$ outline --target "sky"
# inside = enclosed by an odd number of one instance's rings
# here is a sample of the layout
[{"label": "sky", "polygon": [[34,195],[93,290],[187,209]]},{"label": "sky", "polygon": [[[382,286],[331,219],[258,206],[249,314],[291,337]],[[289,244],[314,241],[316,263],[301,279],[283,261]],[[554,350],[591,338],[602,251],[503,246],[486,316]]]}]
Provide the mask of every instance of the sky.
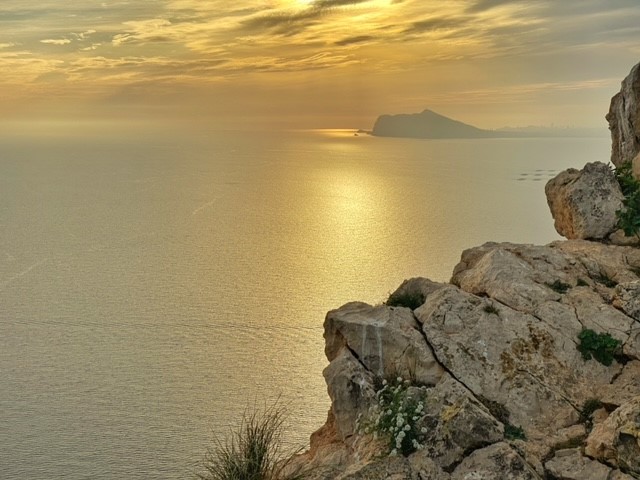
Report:
[{"label": "sky", "polygon": [[640,3],[636,0],[273,0],[269,1],[189,0],[1,0],[0,15],[0,119],[184,119],[232,127],[241,125],[310,128],[370,128],[378,114],[419,112],[426,108],[484,128],[533,125],[607,128],[604,115],[623,78],[640,59]]}]

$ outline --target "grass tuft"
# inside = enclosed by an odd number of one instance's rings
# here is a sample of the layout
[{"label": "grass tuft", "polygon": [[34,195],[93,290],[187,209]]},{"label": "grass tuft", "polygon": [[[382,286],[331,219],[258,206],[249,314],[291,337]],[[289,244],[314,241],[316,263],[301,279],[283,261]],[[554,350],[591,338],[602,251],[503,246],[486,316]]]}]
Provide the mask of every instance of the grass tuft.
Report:
[{"label": "grass tuft", "polygon": [[499,315],[499,311],[494,305],[488,304],[483,307],[483,311],[488,314],[492,314]]},{"label": "grass tuft", "polygon": [[286,416],[284,408],[277,403],[269,407],[249,413],[245,412],[238,428],[234,431],[223,441],[216,439],[214,447],[209,449],[203,463],[204,472],[196,474],[198,479],[205,480],[302,480],[308,477],[310,472],[300,469],[290,472],[292,456],[300,451],[284,452],[281,446],[284,421]]},{"label": "grass tuft", "polygon": [[422,292],[393,292],[389,297],[385,303],[387,306],[394,307],[398,306],[410,308],[410,309],[414,310],[421,306],[425,302],[426,298]]}]

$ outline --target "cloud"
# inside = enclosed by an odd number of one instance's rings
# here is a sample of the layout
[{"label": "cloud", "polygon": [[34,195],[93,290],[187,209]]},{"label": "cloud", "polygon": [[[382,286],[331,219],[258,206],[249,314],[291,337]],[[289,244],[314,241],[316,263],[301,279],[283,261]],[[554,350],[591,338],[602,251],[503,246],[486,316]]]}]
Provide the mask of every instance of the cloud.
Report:
[{"label": "cloud", "polygon": [[444,28],[457,27],[462,27],[471,19],[466,16],[461,16],[456,18],[448,17],[436,17],[414,22],[408,27],[404,29],[403,33],[408,34],[418,34]]},{"label": "cloud", "polygon": [[367,42],[376,39],[376,37],[369,35],[359,35],[345,38],[341,40],[334,42],[337,46],[345,46],[350,45]]},{"label": "cloud", "polygon": [[365,3],[371,0],[316,0],[311,4],[313,7],[321,9],[326,8],[330,8],[344,6],[355,5]]},{"label": "cloud", "polygon": [[72,40],[66,39],[43,39],[45,40],[40,40],[40,43],[46,44],[57,45],[63,45],[70,44]]},{"label": "cloud", "polygon": [[299,12],[290,13],[288,12],[276,12],[257,15],[246,19],[241,22],[241,29],[245,31],[249,31],[253,32],[258,31],[264,32],[266,30],[283,35],[292,35],[312,25],[316,24],[318,20],[323,14],[322,10],[316,9],[310,9]]},{"label": "cloud", "polygon": [[466,12],[474,13],[483,12],[497,7],[506,6],[512,6],[520,2],[512,0],[476,0],[470,5],[466,8]]},{"label": "cloud", "polygon": [[115,47],[128,43],[139,43],[164,41],[170,41],[173,36],[170,28],[172,24],[169,20],[158,18],[148,20],[123,22],[127,29],[126,33],[120,33],[113,36],[112,43]]}]

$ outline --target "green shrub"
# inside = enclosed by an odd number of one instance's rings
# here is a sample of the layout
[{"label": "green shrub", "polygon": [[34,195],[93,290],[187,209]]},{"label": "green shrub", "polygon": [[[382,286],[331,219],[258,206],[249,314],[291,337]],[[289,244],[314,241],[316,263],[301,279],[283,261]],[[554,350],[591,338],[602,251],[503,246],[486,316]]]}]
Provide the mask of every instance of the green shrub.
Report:
[{"label": "green shrub", "polygon": [[299,451],[284,452],[281,447],[282,434],[285,417],[284,409],[280,405],[276,404],[263,410],[244,415],[238,429],[230,434],[224,442],[216,438],[216,445],[208,451],[203,464],[204,473],[196,474],[199,479],[204,480],[301,480],[308,477],[310,472],[298,469],[294,472],[284,472],[290,467],[292,456]]},{"label": "green shrub", "polygon": [[385,303],[388,306],[393,307],[397,306],[406,307],[414,310],[421,306],[426,300],[425,295],[421,292],[397,292],[397,291],[391,294]]},{"label": "green shrub", "polygon": [[424,414],[424,403],[408,394],[408,389],[413,385],[408,381],[398,377],[390,381],[383,380],[381,389],[376,392],[377,404],[370,410],[370,417],[362,421],[358,420],[358,429],[365,433],[373,433],[375,437],[380,437],[387,441],[389,455],[402,455],[407,456],[416,451],[423,448],[426,435],[426,428],[418,426]]},{"label": "green shrub", "polygon": [[557,293],[562,294],[566,293],[571,287],[569,284],[562,282],[561,281],[556,279],[553,283],[547,283],[546,285]]},{"label": "green shrub", "polygon": [[522,427],[516,426],[510,423],[506,423],[504,426],[504,435],[506,439],[511,440],[526,440],[526,436],[524,431]]},{"label": "green shrub", "polygon": [[609,334],[599,334],[592,330],[588,329],[583,329],[578,336],[580,343],[577,347],[585,360],[589,360],[593,358],[604,365],[609,366],[618,352],[621,342],[615,339]]},{"label": "green shrub", "polygon": [[576,287],[577,286],[588,286],[589,284],[584,279],[580,278],[577,281]]},{"label": "green shrub", "polygon": [[636,236],[640,240],[640,182],[632,176],[632,162],[627,162],[615,169],[614,173],[624,196],[622,209],[617,211],[616,215],[618,219],[618,227],[622,229],[626,236]]}]

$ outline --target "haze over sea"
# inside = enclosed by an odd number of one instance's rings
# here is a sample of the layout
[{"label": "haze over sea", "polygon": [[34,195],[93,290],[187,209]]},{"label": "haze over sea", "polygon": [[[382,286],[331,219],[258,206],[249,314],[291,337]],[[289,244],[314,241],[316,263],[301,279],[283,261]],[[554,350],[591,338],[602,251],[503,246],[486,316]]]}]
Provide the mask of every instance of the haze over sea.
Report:
[{"label": "haze over sea", "polygon": [[446,282],[463,249],[493,240],[543,244],[557,239],[543,193],[546,181],[563,169],[610,157],[607,137],[455,140],[416,140],[354,136],[353,131],[333,130],[275,132],[202,132],[190,134],[133,130],[128,133],[75,135],[8,132],[0,136],[0,428],[0,475],[4,478],[54,479],[188,478],[211,441],[213,431],[223,434],[238,421],[245,407],[281,398],[290,408],[290,443],[306,443],[310,433],[324,423],[329,404],[321,371],[327,364],[323,351],[322,324],[326,311],[353,300],[379,303],[406,278],[419,275]]}]

